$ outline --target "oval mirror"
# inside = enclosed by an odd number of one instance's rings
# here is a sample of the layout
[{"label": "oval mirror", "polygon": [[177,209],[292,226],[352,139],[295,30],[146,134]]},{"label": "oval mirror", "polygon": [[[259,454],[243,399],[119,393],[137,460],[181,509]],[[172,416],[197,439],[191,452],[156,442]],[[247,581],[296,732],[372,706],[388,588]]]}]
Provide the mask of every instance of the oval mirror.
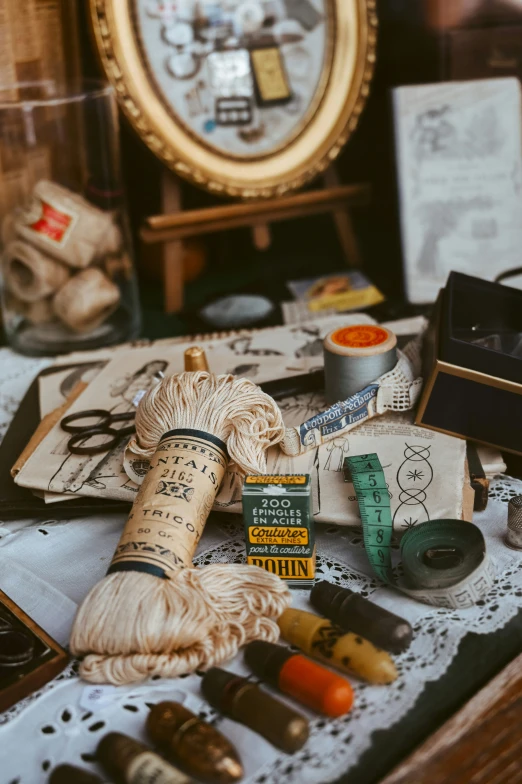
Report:
[{"label": "oval mirror", "polygon": [[297,189],[329,165],[356,126],[367,95],[375,58],[376,27],[375,0],[91,0],[91,17],[97,45],[107,77],[116,90],[120,106],[144,142],[172,171],[209,190],[243,198],[259,198],[280,195]]}]

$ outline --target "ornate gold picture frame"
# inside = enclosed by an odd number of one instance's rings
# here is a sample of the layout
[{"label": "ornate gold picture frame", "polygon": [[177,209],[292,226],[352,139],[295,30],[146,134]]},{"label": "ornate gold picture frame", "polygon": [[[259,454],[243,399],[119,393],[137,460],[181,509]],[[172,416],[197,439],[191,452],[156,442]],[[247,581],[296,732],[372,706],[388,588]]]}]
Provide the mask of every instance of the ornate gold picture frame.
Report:
[{"label": "ornate gold picture frame", "polygon": [[374,0],[90,0],[92,26],[105,73],[115,89],[122,110],[144,142],[175,173],[212,192],[248,199],[280,196],[299,188],[330,165],[354,130],[365,103],[374,66],[377,22]]}]

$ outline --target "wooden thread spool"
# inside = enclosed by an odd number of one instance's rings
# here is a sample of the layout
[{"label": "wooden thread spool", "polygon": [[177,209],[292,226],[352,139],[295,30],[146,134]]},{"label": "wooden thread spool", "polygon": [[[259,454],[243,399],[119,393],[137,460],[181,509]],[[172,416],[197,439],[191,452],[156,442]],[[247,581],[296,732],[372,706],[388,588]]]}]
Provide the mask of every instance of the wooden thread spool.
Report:
[{"label": "wooden thread spool", "polygon": [[353,325],[333,330],[326,337],[324,341],[325,385],[325,398],[329,405],[346,399],[363,389],[394,367],[397,362],[397,338],[391,331],[382,326],[366,325]]}]

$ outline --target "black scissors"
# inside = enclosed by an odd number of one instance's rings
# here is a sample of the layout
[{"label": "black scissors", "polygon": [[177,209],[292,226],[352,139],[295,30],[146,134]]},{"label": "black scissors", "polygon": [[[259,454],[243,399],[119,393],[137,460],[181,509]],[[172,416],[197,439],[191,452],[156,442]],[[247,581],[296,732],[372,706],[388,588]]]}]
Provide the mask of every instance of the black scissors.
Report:
[{"label": "black scissors", "polygon": [[[68,415],[61,420],[61,427],[65,432],[73,434],[68,443],[69,452],[78,455],[93,455],[109,451],[115,446],[122,437],[135,433],[135,411],[113,414],[105,409],[91,409]],[[91,438],[100,435],[111,437],[103,440],[101,444],[91,444],[87,443]],[[81,420],[95,417],[100,420],[95,424],[73,424]],[[132,424],[118,428],[112,426],[118,422],[132,422]]]}]

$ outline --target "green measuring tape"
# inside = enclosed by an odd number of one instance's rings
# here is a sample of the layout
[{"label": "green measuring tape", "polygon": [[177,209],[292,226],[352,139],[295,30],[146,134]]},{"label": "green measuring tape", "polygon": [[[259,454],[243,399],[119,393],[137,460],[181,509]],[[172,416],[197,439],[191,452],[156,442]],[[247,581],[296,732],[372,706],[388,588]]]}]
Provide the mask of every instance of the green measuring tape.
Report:
[{"label": "green measuring tape", "polygon": [[391,550],[393,523],[390,505],[390,498],[383,469],[376,453],[349,457],[344,459],[345,481],[353,482],[359,506],[366,552],[373,569],[379,578],[415,599],[431,605],[454,608],[471,607],[490,590],[495,578],[493,564],[487,555],[484,538],[479,528],[471,523],[458,520],[439,520],[422,523],[409,530],[403,535],[400,545],[402,559],[403,577],[400,581],[395,577],[392,567]]}]

